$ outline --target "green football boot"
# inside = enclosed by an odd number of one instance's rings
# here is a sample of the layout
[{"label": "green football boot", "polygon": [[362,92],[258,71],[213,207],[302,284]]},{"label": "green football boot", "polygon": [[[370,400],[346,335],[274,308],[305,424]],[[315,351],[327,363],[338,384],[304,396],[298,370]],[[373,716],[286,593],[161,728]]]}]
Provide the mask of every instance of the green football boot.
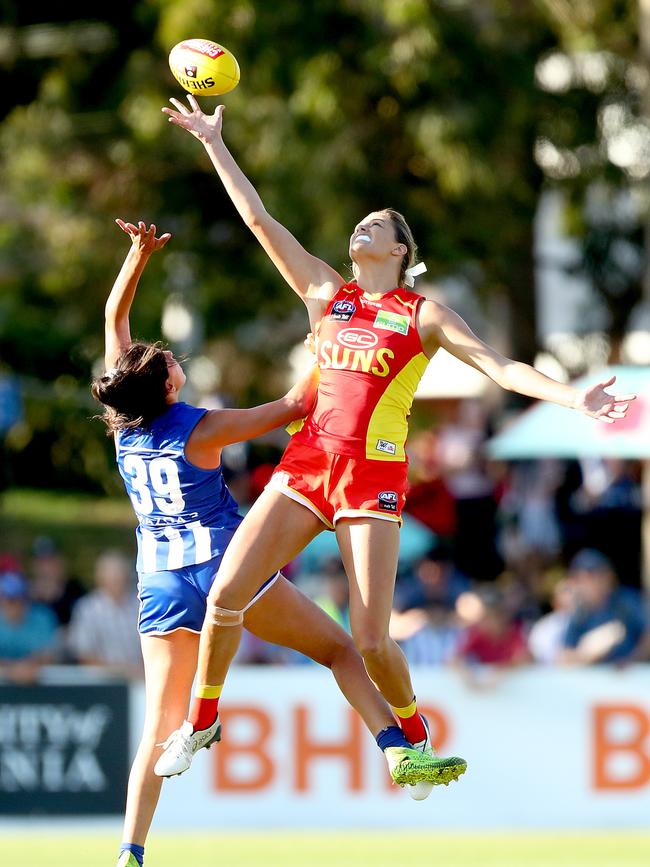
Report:
[{"label": "green football boot", "polygon": [[422,752],[416,748],[389,747],[384,750],[392,780],[400,786],[413,785],[422,782],[429,782],[435,785],[446,784],[457,779],[467,770],[467,763],[464,759],[457,757],[441,757]]}]

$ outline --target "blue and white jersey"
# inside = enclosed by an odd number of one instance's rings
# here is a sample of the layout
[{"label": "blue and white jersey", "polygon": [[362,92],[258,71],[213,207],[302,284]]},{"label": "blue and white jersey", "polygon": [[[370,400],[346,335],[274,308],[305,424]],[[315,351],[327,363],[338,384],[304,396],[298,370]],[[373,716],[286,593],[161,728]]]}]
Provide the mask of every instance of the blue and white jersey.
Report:
[{"label": "blue and white jersey", "polygon": [[185,456],[185,446],[192,431],[208,410],[176,402],[147,429],[140,428],[119,431],[116,438],[117,463],[128,494],[133,504],[139,523],[136,533],[138,542],[137,572],[153,572],[177,569],[205,562],[222,553],[242,519],[237,512],[237,505],[226,486],[221,468],[208,470],[195,467]]}]

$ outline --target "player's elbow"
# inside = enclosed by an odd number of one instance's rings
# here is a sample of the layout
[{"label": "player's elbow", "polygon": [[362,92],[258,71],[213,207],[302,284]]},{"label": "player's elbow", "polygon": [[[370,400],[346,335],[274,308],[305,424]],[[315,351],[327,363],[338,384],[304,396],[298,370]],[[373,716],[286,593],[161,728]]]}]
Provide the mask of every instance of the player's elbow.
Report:
[{"label": "player's elbow", "polygon": [[262,207],[256,208],[250,207],[243,215],[244,222],[248,228],[256,234],[264,230],[266,224],[269,218],[269,213]]},{"label": "player's elbow", "polygon": [[105,306],[104,313],[105,323],[110,326],[117,326],[121,317],[119,306],[110,301],[109,300]]},{"label": "player's elbow", "polygon": [[517,369],[518,363],[508,359],[504,359],[502,363],[492,364],[489,369],[484,372],[500,387],[507,391],[514,392],[519,391],[520,387],[518,383]]}]

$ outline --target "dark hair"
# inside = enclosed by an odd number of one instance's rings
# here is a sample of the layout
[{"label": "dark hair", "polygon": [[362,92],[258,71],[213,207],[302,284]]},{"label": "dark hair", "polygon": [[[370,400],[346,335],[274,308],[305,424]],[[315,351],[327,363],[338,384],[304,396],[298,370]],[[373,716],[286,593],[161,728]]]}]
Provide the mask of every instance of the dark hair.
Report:
[{"label": "dark hair", "polygon": [[384,214],[390,218],[394,229],[396,240],[407,247],[407,251],[402,260],[400,268],[399,281],[399,285],[403,287],[407,269],[416,263],[417,253],[417,246],[411,230],[403,215],[399,212],[391,208],[384,208],[379,213]]},{"label": "dark hair", "polygon": [[101,418],[106,423],[108,435],[119,430],[140,427],[148,427],[154,419],[167,410],[166,398],[167,394],[166,384],[169,374],[168,363],[161,343],[150,344],[142,342],[134,342],[120,357],[112,370],[93,380],[91,390],[93,397],[105,407]]}]

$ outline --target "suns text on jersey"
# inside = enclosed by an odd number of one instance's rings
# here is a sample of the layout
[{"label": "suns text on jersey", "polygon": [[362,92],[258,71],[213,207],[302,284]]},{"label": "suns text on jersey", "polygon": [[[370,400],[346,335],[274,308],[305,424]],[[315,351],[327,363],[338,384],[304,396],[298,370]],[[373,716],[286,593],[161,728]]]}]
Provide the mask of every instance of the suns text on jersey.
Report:
[{"label": "suns text on jersey", "polygon": [[391,349],[385,347],[365,349],[353,349],[342,346],[329,340],[323,340],[318,343],[319,365],[323,370],[329,368],[354,371],[358,370],[381,377],[389,376],[390,370],[388,360],[394,359],[395,355]]}]

